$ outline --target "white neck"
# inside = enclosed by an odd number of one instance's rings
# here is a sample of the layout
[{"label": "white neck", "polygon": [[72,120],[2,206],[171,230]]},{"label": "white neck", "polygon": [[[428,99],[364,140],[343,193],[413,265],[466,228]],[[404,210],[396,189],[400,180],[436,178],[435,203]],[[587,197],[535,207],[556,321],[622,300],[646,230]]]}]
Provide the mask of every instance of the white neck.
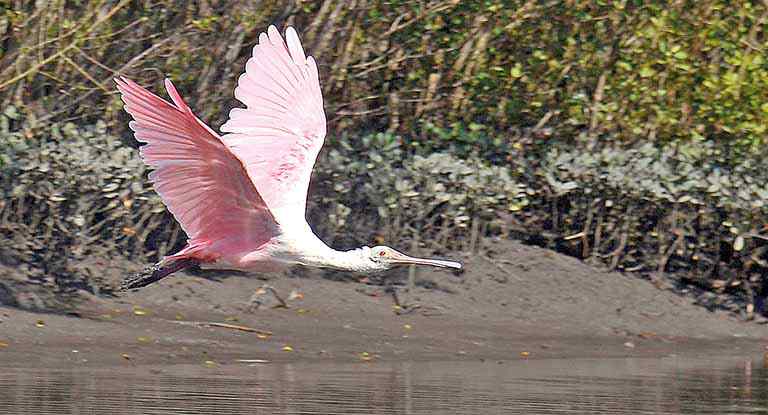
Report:
[{"label": "white neck", "polygon": [[364,247],[346,251],[340,251],[327,247],[321,252],[308,252],[303,254],[299,262],[305,265],[351,271],[367,272],[376,270],[375,266],[370,259],[370,248]]},{"label": "white neck", "polygon": [[364,247],[346,251],[339,251],[331,248],[316,236],[306,224],[300,224],[295,228],[283,228],[284,247],[285,251],[275,253],[277,257],[282,257],[284,261],[309,266],[331,268],[342,270],[365,272],[378,270],[370,259],[370,248]]}]

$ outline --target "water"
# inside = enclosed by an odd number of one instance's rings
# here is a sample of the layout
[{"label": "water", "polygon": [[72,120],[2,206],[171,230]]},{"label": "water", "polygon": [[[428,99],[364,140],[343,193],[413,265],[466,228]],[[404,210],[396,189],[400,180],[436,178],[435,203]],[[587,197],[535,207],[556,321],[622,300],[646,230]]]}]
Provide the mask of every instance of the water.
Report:
[{"label": "water", "polygon": [[544,413],[567,414],[599,413],[622,414],[733,414],[768,413],[768,370],[751,361],[709,361],[663,358],[659,359],[543,360],[501,362],[377,363],[341,364],[230,364],[213,367],[195,366],[134,367],[89,369],[26,370],[22,369],[0,370],[0,413],[5,414],[300,414],[529,414]]}]

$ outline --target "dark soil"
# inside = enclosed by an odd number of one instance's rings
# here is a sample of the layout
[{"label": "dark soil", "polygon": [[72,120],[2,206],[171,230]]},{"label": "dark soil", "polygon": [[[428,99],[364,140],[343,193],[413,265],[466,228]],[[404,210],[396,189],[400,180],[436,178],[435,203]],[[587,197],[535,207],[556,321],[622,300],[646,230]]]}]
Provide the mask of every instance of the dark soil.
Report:
[{"label": "dark soil", "polygon": [[[303,269],[265,279],[225,273],[201,276],[180,273],[145,288],[113,298],[90,296],[69,312],[80,316],[24,311],[19,308],[0,308],[0,367],[37,367],[184,364],[229,364],[241,359],[257,359],[272,362],[313,361],[475,360],[480,359],[502,360],[543,358],[689,356],[762,356],[768,335],[768,326],[740,320],[733,312],[711,311],[694,304],[694,300],[632,276],[598,270],[570,257],[513,242],[495,242],[493,258],[465,257],[466,271],[460,275],[426,269],[417,271],[416,288],[410,293],[398,285],[399,299],[405,304],[421,306],[398,309],[382,285],[324,278],[320,271]],[[267,294],[259,296],[261,306],[254,310],[248,306],[253,292],[267,282],[286,298],[293,292],[287,308],[273,308],[277,303]],[[130,267],[134,271],[146,264],[120,264],[116,262],[102,266],[103,277],[118,283]],[[263,332],[249,332],[230,327],[192,325],[190,321],[222,323],[253,328]],[[406,268],[392,277],[396,282],[408,274]]]}]

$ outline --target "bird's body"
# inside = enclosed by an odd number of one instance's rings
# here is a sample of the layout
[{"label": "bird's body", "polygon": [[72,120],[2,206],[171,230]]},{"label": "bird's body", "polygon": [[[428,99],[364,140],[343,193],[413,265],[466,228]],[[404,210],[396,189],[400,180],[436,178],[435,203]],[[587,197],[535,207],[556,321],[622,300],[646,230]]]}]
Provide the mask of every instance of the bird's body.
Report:
[{"label": "bird's body", "polygon": [[[206,268],[232,269],[250,271],[272,271],[294,264],[366,272],[380,271],[398,264],[418,264],[457,268],[462,266],[457,262],[412,258],[387,247],[362,248],[346,251],[333,250],[315,235],[305,219],[307,191],[312,169],[324,140],[326,123],[316,64],[313,58],[305,56],[296,32],[291,27],[286,31],[287,45],[274,26],[270,26],[268,34],[262,33],[235,91],[235,97],[246,105],[245,109],[232,109],[229,120],[220,128],[226,135],[219,135],[195,116],[168,79],[164,83],[173,103],[167,102],[126,78],[116,79],[126,109],[134,119],[130,124],[137,140],[146,144],[140,148],[142,159],[155,170],[149,176],[156,190],[188,236],[187,246],[177,253],[166,258],[154,268],[151,283],[194,262]],[[146,280],[128,283],[128,288],[145,285]]]},{"label": "bird's body", "polygon": [[363,272],[374,272],[382,270],[366,259],[370,254],[370,248],[364,247],[347,251],[340,251],[332,249],[316,236],[307,225],[300,229],[284,228],[280,227],[276,230],[276,234],[266,243],[255,249],[247,244],[230,246],[221,245],[222,250],[212,246],[210,252],[220,252],[220,256],[209,262],[200,262],[203,269],[226,269],[263,272],[276,271],[291,265],[299,265],[334,268],[344,270]]}]

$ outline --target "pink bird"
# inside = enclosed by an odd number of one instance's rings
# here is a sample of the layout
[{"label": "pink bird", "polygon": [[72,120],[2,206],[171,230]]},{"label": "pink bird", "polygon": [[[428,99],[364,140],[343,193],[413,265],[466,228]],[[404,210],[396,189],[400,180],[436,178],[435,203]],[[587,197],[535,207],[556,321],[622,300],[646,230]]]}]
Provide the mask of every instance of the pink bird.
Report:
[{"label": "pink bird", "polygon": [[152,283],[182,269],[196,265],[206,268],[264,272],[277,270],[293,264],[369,273],[386,270],[394,266],[411,264],[460,269],[460,262],[412,257],[385,246],[365,247],[346,251],[333,250],[315,235],[305,219],[307,192],[313,166],[324,141],[326,122],[316,62],[312,57],[306,57],[296,32],[291,26],[286,31],[287,46],[275,26],[270,26],[267,32],[261,34],[235,90],[235,97],[247,107],[230,110],[229,119],[220,129],[225,133],[222,137],[195,116],[168,79],[164,82],[173,104],[153,94],[129,79],[122,77],[116,81],[127,111],[134,120],[129,124],[139,142],[146,143],[139,149],[142,160],[154,169],[149,178],[166,206],[180,224],[188,238],[187,245],[178,253],[166,257],[146,271],[124,281],[121,289],[138,288]]}]

